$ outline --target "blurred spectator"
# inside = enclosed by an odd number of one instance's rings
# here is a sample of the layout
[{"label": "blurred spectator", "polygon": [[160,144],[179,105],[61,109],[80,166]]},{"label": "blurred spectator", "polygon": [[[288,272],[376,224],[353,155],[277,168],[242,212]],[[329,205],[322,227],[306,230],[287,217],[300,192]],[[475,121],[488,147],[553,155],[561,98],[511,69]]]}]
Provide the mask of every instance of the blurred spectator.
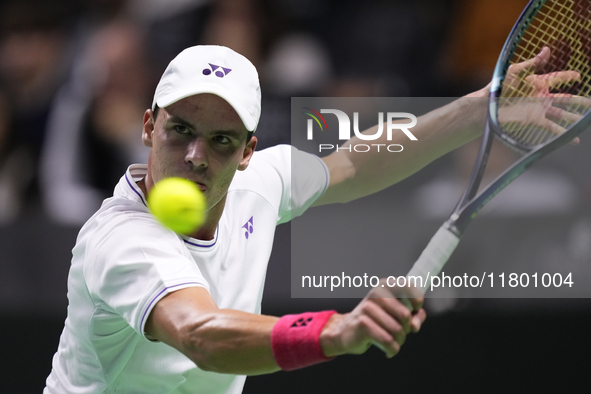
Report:
[{"label": "blurred spectator", "polygon": [[89,172],[97,187],[110,192],[114,184],[131,161],[142,161],[147,157],[140,141],[142,113],[151,105],[149,70],[144,38],[135,26],[127,22],[115,21],[97,32],[89,46],[89,50],[96,63],[97,69],[95,91],[90,107],[87,122],[88,133],[86,137],[91,148],[88,153],[93,156],[89,157]]},{"label": "blurred spectator", "polygon": [[66,33],[69,14],[69,9],[64,1],[49,2],[41,0],[19,0],[3,2],[0,11],[0,82],[4,88],[2,103],[0,104],[2,113],[0,137],[0,207],[0,218],[7,220],[16,216],[21,205],[34,203],[39,200],[38,171],[39,159],[45,136],[45,125],[51,101],[65,74]]},{"label": "blurred spectator", "polygon": [[43,157],[43,173],[44,201],[50,215],[59,222],[76,225],[83,223],[98,207],[103,199],[110,196],[114,186],[129,164],[135,162],[146,162],[148,150],[141,144],[142,113],[150,106],[154,87],[168,59],[159,52],[163,47],[157,44],[148,46],[149,32],[159,26],[158,31],[169,40],[168,46],[177,48],[183,39],[166,29],[166,20],[176,21],[180,12],[185,19],[194,17],[194,13],[187,13],[188,9],[201,8],[207,1],[178,0],[174,1],[152,0],[141,4],[137,1],[117,0],[103,0],[95,2],[87,1],[87,10],[81,16],[75,33],[72,37],[73,52],[70,74],[54,103],[48,127],[48,138]]},{"label": "blurred spectator", "polygon": [[121,16],[126,2],[122,0],[111,0],[95,3],[83,17],[73,38],[73,55],[70,75],[67,82],[62,88],[54,103],[48,125],[48,137],[43,156],[43,173],[44,201],[50,215],[62,223],[81,224],[97,209],[103,199],[111,194],[113,186],[131,161],[142,161],[146,158],[141,152],[141,125],[142,113],[149,105],[150,82],[144,37],[138,26]]}]

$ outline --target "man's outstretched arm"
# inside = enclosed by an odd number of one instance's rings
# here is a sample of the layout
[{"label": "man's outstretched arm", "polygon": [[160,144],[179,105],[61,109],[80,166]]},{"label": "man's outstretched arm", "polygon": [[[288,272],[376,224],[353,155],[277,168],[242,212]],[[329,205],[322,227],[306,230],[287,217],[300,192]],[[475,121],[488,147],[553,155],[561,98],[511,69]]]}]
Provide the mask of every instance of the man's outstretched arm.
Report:
[{"label": "man's outstretched arm", "polygon": [[[476,138],[482,134],[486,114],[488,91],[488,86],[480,90],[417,118],[417,124],[410,130],[418,141],[411,141],[402,133],[393,133],[391,141],[387,141],[385,131],[380,140],[373,141],[372,144],[404,144],[404,153],[390,153],[383,150],[370,152],[359,153],[341,149],[323,158],[329,169],[331,178],[329,187],[325,193],[314,205],[320,205],[339,202],[347,202],[382,190],[410,176],[434,160]],[[365,142],[353,136],[344,146]],[[375,134],[377,125],[362,133]],[[400,123],[408,123],[407,119]]]},{"label": "man's outstretched arm", "polygon": [[[153,309],[146,324],[145,330],[148,335],[177,349],[191,359],[200,369],[221,373],[255,375],[275,372],[281,369],[276,360],[271,342],[271,333],[280,318],[226,309],[219,309],[205,288],[194,287],[180,290],[169,294],[160,300]],[[323,328],[318,339],[324,356],[331,357],[343,354],[362,354],[373,344],[377,344],[390,358],[398,353],[408,333],[412,331],[417,332],[426,316],[420,298],[410,298],[415,310],[413,314],[398,300],[376,288],[350,313],[332,315]]]},{"label": "man's outstretched arm", "polygon": [[[483,132],[487,111],[488,98],[490,85],[418,118],[417,124],[411,130],[417,141],[410,141],[401,133],[393,134],[394,141],[378,141],[374,143],[393,144],[404,144],[404,153],[395,154],[382,152],[350,152],[342,148],[323,159],[329,168],[331,179],[329,187],[325,193],[314,205],[350,201],[382,190],[413,174],[434,160],[476,138]],[[545,46],[536,56],[526,61],[511,65],[505,78],[504,87],[510,91],[516,79],[523,82],[522,73],[530,73],[529,77],[525,78],[527,96],[564,99],[565,95],[552,93],[552,88],[557,85],[579,81],[580,75],[575,71],[551,72],[547,74],[535,74],[551,59],[551,50]],[[556,124],[561,119],[570,122],[576,121],[581,116],[553,106],[539,106],[539,112],[522,110],[517,105],[515,113],[504,114],[501,110],[499,117],[501,122],[504,115],[509,117],[511,122],[517,121],[531,123],[548,128],[553,132],[559,133],[565,131]],[[363,142],[354,136],[345,146]],[[375,134],[377,125],[363,133]],[[531,113],[535,113],[537,119],[530,119]],[[577,137],[572,143],[578,144]]]}]

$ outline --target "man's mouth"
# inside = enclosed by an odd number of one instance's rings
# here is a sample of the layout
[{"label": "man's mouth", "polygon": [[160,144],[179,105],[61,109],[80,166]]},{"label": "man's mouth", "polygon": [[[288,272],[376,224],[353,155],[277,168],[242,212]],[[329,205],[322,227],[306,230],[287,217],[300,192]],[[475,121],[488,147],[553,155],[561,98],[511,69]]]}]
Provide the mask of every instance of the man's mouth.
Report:
[{"label": "man's mouth", "polygon": [[191,179],[190,177],[184,177],[184,178],[193,183],[203,192],[205,192],[207,188],[206,184],[195,179]]},{"label": "man's mouth", "polygon": [[206,192],[205,191],[207,188],[205,184],[198,182],[194,181],[194,182],[202,192]]}]

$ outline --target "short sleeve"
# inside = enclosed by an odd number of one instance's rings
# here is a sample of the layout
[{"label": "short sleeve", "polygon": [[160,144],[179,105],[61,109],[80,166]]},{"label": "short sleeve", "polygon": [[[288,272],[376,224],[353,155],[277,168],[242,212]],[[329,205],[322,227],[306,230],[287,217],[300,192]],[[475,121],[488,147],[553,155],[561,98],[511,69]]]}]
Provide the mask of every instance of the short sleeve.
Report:
[{"label": "short sleeve", "polygon": [[328,187],[330,180],[328,168],[323,160],[317,156],[309,153],[303,152],[293,147],[291,149],[291,172],[290,197],[288,209],[285,215],[280,215],[281,218],[280,223],[286,222],[295,217],[302,215],[316,200],[322,196]]},{"label": "short sleeve", "polygon": [[204,287],[209,291],[209,286],[181,240],[176,234],[162,227],[147,214],[143,215],[138,214],[117,224],[108,235],[94,245],[89,252],[94,254],[93,258],[87,260],[88,264],[84,270],[85,279],[91,296],[97,304],[120,315],[124,320],[140,334],[145,337],[144,328],[148,316],[155,304],[163,297],[171,292],[184,288],[197,286]]},{"label": "short sleeve", "polygon": [[278,208],[278,224],[284,223],[302,214],[319,198],[323,195],[329,184],[329,171],[324,161],[315,155],[303,152],[294,147],[287,145],[280,145],[255,153],[258,167],[262,164],[273,171],[272,176],[269,170],[262,171],[266,180],[261,188],[272,194],[269,188],[273,187],[276,191],[280,192]]}]

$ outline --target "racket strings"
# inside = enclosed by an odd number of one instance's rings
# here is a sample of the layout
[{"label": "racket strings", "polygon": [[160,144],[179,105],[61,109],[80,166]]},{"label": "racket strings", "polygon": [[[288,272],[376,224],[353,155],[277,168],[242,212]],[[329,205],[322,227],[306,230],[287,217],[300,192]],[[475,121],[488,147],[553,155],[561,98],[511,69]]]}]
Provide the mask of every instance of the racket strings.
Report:
[{"label": "racket strings", "polygon": [[[576,101],[554,103],[552,94],[567,97],[571,95],[587,97],[591,95],[591,0],[548,0],[531,19],[527,27],[520,32],[522,38],[516,46],[510,64],[518,64],[530,61],[532,66],[521,70],[515,75],[510,75],[511,68],[504,82],[499,103],[499,111],[521,110],[531,112],[532,116],[536,116],[536,108],[542,108],[554,105],[576,114],[584,114],[589,108]],[[536,122],[512,121],[501,123],[504,134],[517,145],[529,148],[545,143],[557,135],[555,131]],[[550,48],[550,55],[546,62],[531,62],[545,47]],[[581,76],[577,79],[560,77],[556,74],[563,71],[576,71]],[[574,122],[568,118],[551,119],[564,129]]]}]

